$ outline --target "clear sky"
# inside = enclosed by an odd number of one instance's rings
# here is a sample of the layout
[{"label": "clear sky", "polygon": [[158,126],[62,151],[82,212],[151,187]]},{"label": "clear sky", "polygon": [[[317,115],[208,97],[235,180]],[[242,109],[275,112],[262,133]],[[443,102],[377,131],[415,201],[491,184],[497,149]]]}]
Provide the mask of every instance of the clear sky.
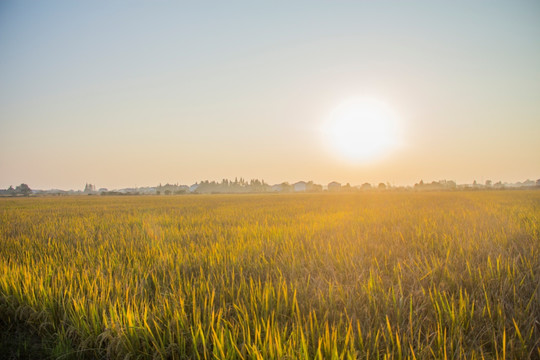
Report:
[{"label": "clear sky", "polygon": [[[101,187],[151,186],[165,182],[189,184],[199,180],[241,177],[263,179],[268,182],[311,180],[325,184],[332,180],[355,183],[388,181],[397,185],[450,178],[461,183],[491,179],[511,182],[540,178],[540,1],[199,1],[195,2],[145,1],[1,1],[0,10],[0,188],[25,182],[32,188],[82,189],[87,181]],[[323,125],[342,102],[354,97],[377,99],[390,107],[399,120],[400,143],[373,161],[351,162],[329,145]]]}]

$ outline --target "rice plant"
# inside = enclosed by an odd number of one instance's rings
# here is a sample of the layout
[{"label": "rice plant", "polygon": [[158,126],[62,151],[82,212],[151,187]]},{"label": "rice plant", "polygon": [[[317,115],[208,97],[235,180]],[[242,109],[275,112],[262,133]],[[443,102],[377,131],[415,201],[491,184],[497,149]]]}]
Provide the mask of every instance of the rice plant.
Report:
[{"label": "rice plant", "polygon": [[22,331],[43,340],[42,349],[51,358],[226,359],[528,359],[540,358],[540,191],[509,191],[499,192],[315,194],[283,195],[230,195],[158,197],[93,197],[0,199],[0,310],[3,348],[9,347]]}]

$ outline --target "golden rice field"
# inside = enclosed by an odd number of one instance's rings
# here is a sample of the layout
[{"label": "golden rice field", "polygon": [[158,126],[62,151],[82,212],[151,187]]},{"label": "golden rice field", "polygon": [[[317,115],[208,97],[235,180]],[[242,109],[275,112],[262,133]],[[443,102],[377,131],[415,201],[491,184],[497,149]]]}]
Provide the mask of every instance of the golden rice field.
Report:
[{"label": "golden rice field", "polygon": [[1,349],[5,355],[32,357],[36,347],[50,358],[134,359],[539,359],[540,351],[540,191],[503,191],[495,192],[318,194],[288,195],[223,195],[201,196],[29,198],[0,199],[0,299]]}]

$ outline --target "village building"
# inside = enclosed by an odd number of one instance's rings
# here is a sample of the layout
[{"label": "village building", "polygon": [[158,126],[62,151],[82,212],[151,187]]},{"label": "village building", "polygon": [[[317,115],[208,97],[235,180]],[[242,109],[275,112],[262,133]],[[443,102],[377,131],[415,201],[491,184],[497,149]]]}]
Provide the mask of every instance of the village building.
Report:
[{"label": "village building", "polygon": [[294,192],[306,192],[307,188],[307,183],[304,181],[300,181],[298,182],[293,184],[293,188]]},{"label": "village building", "polygon": [[337,182],[333,181],[328,184],[328,191],[331,192],[337,192],[341,191],[341,184]]}]

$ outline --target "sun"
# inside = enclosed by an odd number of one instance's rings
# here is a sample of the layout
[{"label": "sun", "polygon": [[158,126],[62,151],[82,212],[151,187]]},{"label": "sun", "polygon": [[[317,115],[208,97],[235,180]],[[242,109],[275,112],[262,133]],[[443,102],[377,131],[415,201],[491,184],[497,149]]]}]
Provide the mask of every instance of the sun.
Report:
[{"label": "sun", "polygon": [[347,160],[359,163],[371,162],[388,153],[396,147],[399,139],[398,132],[398,117],[391,107],[384,102],[373,98],[354,98],[343,102],[334,109],[323,126],[323,133],[328,143],[339,156]]}]

